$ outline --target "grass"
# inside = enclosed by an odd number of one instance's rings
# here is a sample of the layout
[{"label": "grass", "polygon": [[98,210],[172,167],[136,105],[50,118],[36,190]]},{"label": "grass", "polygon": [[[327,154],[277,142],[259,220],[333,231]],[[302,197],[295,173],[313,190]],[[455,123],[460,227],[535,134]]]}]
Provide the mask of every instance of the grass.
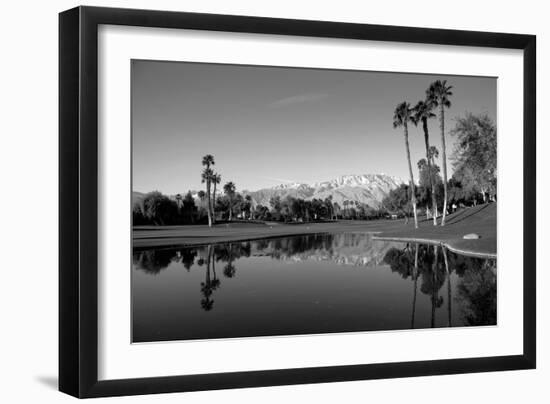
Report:
[{"label": "grass", "polygon": [[210,228],[205,225],[165,226],[146,226],[134,227],[133,236],[134,247],[139,248],[182,245],[197,245],[220,242],[248,240],[284,236],[320,233],[329,233],[361,231],[378,233],[387,228],[397,228],[402,226],[403,222],[399,221],[379,220],[381,221],[346,221],[311,223],[293,224],[275,223],[271,222],[263,223],[253,223],[239,222],[227,224],[218,224]]},{"label": "grass", "polygon": [[[288,224],[270,222],[264,223],[258,222],[252,223],[244,222],[222,223],[209,228],[205,225],[167,226],[136,226],[133,230],[133,248],[140,248],[201,245],[211,243],[248,240],[306,234],[323,233],[354,232],[354,231],[378,233],[376,238],[408,242],[443,243],[453,251],[465,254],[492,257],[496,256],[496,203],[461,210],[447,217],[446,226],[434,227],[431,220],[420,220],[418,229],[414,229],[413,220],[410,220],[408,225],[404,225],[403,219],[395,220],[357,221],[343,221],[316,223]],[[476,233],[482,237],[476,240],[463,240],[463,234]]]},{"label": "grass", "polygon": [[[415,230],[412,223],[399,229],[387,229],[375,237],[381,239],[413,242],[415,241],[429,243],[441,243],[447,246],[450,250],[463,254],[488,257],[496,257],[497,241],[496,237],[497,221],[497,212],[496,203],[492,203],[464,209],[448,216],[444,227],[433,225],[431,220],[424,220],[419,223],[419,228]],[[472,240],[464,240],[463,236],[469,233],[477,233],[481,238]]]}]

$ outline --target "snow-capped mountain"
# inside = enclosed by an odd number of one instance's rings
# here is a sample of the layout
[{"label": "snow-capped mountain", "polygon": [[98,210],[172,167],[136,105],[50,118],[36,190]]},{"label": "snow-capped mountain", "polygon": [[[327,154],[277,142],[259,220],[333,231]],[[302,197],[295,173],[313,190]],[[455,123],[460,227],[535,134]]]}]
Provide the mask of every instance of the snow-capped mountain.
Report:
[{"label": "snow-capped mountain", "polygon": [[[269,201],[273,197],[278,195],[282,200],[288,196],[309,200],[316,198],[323,200],[331,195],[334,202],[338,203],[342,207],[345,200],[366,204],[374,208],[378,208],[381,202],[388,193],[393,189],[399,187],[404,181],[396,177],[383,174],[365,174],[361,175],[344,175],[331,180],[315,183],[311,185],[303,183],[290,183],[280,184],[273,187],[261,189],[256,191],[239,191],[243,194],[252,196],[254,205],[260,204],[270,207]],[[141,201],[145,195],[144,193],[133,191],[133,203]],[[197,191],[191,191],[194,198],[198,201]],[[175,200],[175,195],[169,195],[170,198]],[[217,195],[222,195],[224,191],[219,191]]]},{"label": "snow-capped mountain", "polygon": [[379,207],[382,200],[392,189],[396,188],[405,181],[395,177],[382,174],[364,174],[362,175],[344,175],[331,180],[315,183],[311,185],[303,183],[296,183],[282,184],[269,188],[245,192],[253,198],[254,203],[269,206],[269,202],[272,197],[277,196],[284,198],[288,196],[309,200],[314,198],[323,199],[332,196],[333,201],[342,206],[345,200],[363,203],[375,208]]}]

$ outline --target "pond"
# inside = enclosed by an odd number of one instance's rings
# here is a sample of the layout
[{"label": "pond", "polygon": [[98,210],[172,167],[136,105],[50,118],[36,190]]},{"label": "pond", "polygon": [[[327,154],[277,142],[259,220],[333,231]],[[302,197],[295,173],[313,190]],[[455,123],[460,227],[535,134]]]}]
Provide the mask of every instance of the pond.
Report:
[{"label": "pond", "polygon": [[417,328],[496,325],[497,285],[496,260],[461,256],[435,245],[410,244],[373,240],[372,235],[364,233],[342,233],[338,234],[317,234],[179,248],[135,250],[133,256],[132,285],[132,341],[139,342],[326,333],[408,329]]}]

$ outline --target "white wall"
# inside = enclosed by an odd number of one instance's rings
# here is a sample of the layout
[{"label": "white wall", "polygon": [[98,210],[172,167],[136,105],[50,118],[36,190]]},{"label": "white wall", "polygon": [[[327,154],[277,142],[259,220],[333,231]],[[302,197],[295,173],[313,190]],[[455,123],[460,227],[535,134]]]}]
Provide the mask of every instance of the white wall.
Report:
[{"label": "white wall", "polygon": [[[0,174],[2,194],[0,198],[0,231],[2,258],[0,266],[0,360],[1,378],[0,401],[8,403],[29,402],[53,403],[68,402],[71,398],[56,391],[57,351],[57,13],[80,4],[73,1],[48,2],[31,0],[4,2],[1,9],[0,118]],[[539,249],[545,248],[550,238],[541,228],[550,223],[542,205],[550,196],[544,180],[544,173],[550,171],[550,160],[543,161],[543,151],[550,149],[548,122],[543,120],[550,103],[543,93],[549,90],[549,77],[542,72],[550,72],[550,26],[547,21],[548,13],[542,1],[526,0],[520,2],[478,1],[464,0],[455,2],[431,1],[417,2],[398,0],[375,3],[343,1],[330,2],[234,0],[161,1],[112,1],[89,1],[88,5],[143,8],[342,21],[536,34],[538,38],[538,187]],[[547,402],[549,397],[550,369],[548,308],[550,304],[550,274],[539,263],[538,274],[538,349],[538,370],[527,371],[343,383],[120,398],[109,400],[135,403],[168,402],[215,402],[234,403],[313,401],[327,403],[337,400],[355,401],[424,403],[428,401],[441,401],[446,403],[483,402]]]}]

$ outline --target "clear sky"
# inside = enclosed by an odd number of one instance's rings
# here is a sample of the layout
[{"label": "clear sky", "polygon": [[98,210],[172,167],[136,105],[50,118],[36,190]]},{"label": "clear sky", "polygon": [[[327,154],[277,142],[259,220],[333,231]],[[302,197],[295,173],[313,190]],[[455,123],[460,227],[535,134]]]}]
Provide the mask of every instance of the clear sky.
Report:
[{"label": "clear sky", "polygon": [[[215,156],[215,168],[222,176],[222,184],[230,180],[236,183],[239,190],[254,190],[287,182],[313,183],[348,174],[384,173],[408,179],[408,170],[402,129],[392,127],[393,112],[398,102],[407,101],[413,105],[425,96],[425,89],[435,79],[446,79],[453,87],[452,106],[446,113],[446,127],[451,130],[454,118],[467,112],[486,113],[496,121],[496,91],[497,79],[493,78],[271,67],[134,60],[132,64],[132,112],[133,190],[144,192],[156,190],[172,194],[201,189],[202,156],[209,153]],[[409,136],[413,165],[425,155],[422,129],[410,125]],[[437,119],[432,119],[429,124],[431,143],[440,148],[440,133]],[[454,139],[447,134],[447,153],[452,152]]]}]

